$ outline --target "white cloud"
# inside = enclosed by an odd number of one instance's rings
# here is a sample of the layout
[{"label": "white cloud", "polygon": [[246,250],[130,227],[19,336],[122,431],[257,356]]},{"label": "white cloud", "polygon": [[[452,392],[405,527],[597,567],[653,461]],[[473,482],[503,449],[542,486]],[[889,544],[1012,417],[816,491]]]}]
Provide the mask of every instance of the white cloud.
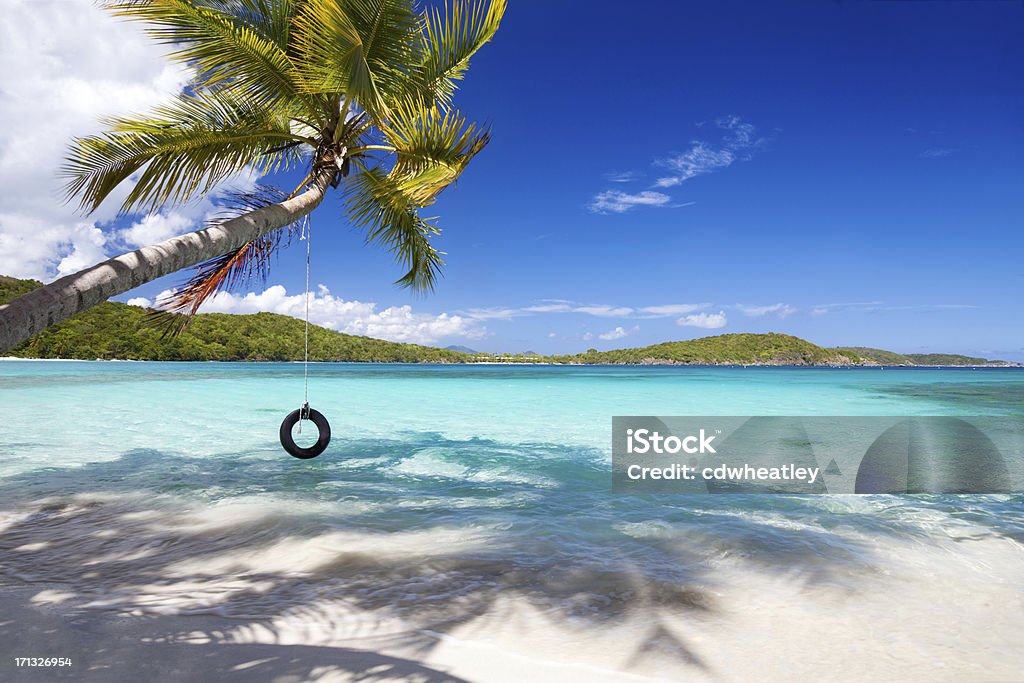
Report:
[{"label": "white cloud", "polygon": [[524,315],[521,309],[509,308],[474,308],[467,311],[465,316],[477,320],[507,320]]},{"label": "white cloud", "polygon": [[605,179],[610,182],[621,183],[626,183],[634,181],[640,178],[641,174],[635,171],[627,171],[625,172],[613,172],[605,174]]},{"label": "white cloud", "polygon": [[105,256],[104,246],[108,240],[101,230],[94,225],[85,223],[77,223],[69,227],[69,240],[70,250],[58,263],[56,268],[58,277],[77,271],[101,261]]},{"label": "white cloud", "polygon": [[573,310],[569,303],[551,303],[547,304],[536,305],[525,307],[522,310],[526,312],[535,313],[555,313],[570,312]]},{"label": "white cloud", "polygon": [[835,312],[853,312],[874,313],[904,311],[928,311],[955,310],[979,308],[979,306],[972,304],[904,304],[894,305],[879,301],[872,302],[838,303],[815,305],[810,310],[811,314],[817,316]]},{"label": "white cloud", "polygon": [[921,156],[925,158],[934,159],[942,158],[950,155],[953,151],[952,149],[944,148],[935,148],[933,149],[928,149],[922,152]]},{"label": "white cloud", "polygon": [[58,172],[66,145],[73,137],[97,132],[100,116],[144,111],[179,91],[188,78],[187,70],[164,59],[163,49],[145,37],[138,25],[119,21],[86,0],[6,0],[0,24],[0,73],[4,74],[0,104],[0,262],[0,273],[48,280],[104,259],[109,238],[97,228],[114,217],[118,204],[114,198],[92,216],[84,218],[64,202]]},{"label": "white cloud", "polygon": [[670,176],[659,178],[655,183],[658,188],[665,188],[675,186],[691,178],[730,166],[736,158],[734,153],[728,149],[715,149],[703,142],[694,142],[687,152],[665,160],[661,163],[675,172]]},{"label": "white cloud", "polygon": [[681,315],[710,307],[712,303],[697,303],[673,304],[638,307],[621,306],[606,304],[581,304],[570,300],[556,299],[546,299],[540,303],[522,307],[472,308],[463,313],[467,317],[480,320],[498,319],[507,320],[522,316],[541,314],[553,314],[574,313],[602,317],[632,317],[648,319]]},{"label": "white cloud", "polygon": [[730,166],[737,160],[748,158],[751,151],[763,144],[764,139],[756,137],[756,128],[751,124],[744,122],[737,116],[732,115],[715,120],[715,125],[725,132],[717,145],[703,141],[694,141],[686,152],[658,162],[672,171],[670,175],[659,178],[655,183],[655,187],[664,188],[676,186],[694,177],[710,173]]},{"label": "white cloud", "polygon": [[[758,137],[756,128],[733,114],[713,121],[719,132],[719,138],[715,143],[704,140],[693,140],[686,152],[661,160],[657,164],[668,169],[670,173],[657,179],[652,187],[659,189],[675,187],[692,178],[729,167],[737,161],[749,159],[752,152],[764,144],[766,138]],[[671,197],[661,192],[649,190],[631,194],[615,190],[607,190],[596,195],[588,207],[594,213],[622,213],[640,206],[668,207],[673,208],[692,205],[693,202],[670,204]],[[610,182],[629,182],[640,176],[632,172],[616,172],[605,176]]]},{"label": "white cloud", "polygon": [[718,329],[726,326],[727,322],[727,317],[724,311],[720,311],[716,314],[700,313],[686,316],[678,319],[677,324],[681,326],[688,326],[709,329]]},{"label": "white cloud", "polygon": [[762,306],[755,306],[739,304],[735,307],[748,316],[753,317],[761,317],[769,315],[773,315],[780,318],[784,318],[796,312],[797,309],[787,304],[781,303]]},{"label": "white cloud", "polygon": [[127,305],[135,306],[143,308],[150,308],[153,306],[153,302],[148,299],[144,297],[135,297],[126,301]]},{"label": "white cloud", "polygon": [[815,305],[810,309],[811,315],[818,316],[833,312],[850,310],[863,311],[874,311],[885,302],[877,301],[871,302],[833,303]]},{"label": "white cloud", "polygon": [[699,310],[710,307],[711,303],[699,303],[695,304],[675,304],[644,307],[637,310],[650,315],[646,317],[665,317],[690,313]]},{"label": "white cloud", "polygon": [[583,335],[582,339],[585,341],[589,341],[593,339],[594,337],[593,333],[589,332],[587,332]]},{"label": "white cloud", "polygon": [[[415,313],[409,305],[391,307],[378,311],[375,303],[345,300],[331,294],[327,287],[320,285],[317,292],[311,294],[309,306],[310,321],[315,324],[349,334],[359,335],[402,342],[430,344],[448,336],[479,340],[488,334],[474,319],[459,315]],[[282,285],[272,285],[260,293],[252,292],[243,295],[220,292],[205,303],[200,310],[207,313],[212,312],[243,314],[266,311],[299,318],[304,317],[305,303],[304,294],[289,295]],[[158,301],[169,295],[169,290],[157,297]]]},{"label": "white cloud", "polygon": [[666,205],[670,199],[668,195],[653,191],[644,191],[634,194],[625,193],[617,190],[609,190],[596,195],[588,207],[593,213],[622,213],[638,206],[646,206],[661,207]]},{"label": "white cloud", "polygon": [[622,317],[630,315],[634,309],[627,307],[619,307],[604,305],[588,305],[572,308],[573,312],[582,313],[600,317]]},{"label": "white cloud", "polygon": [[121,233],[122,239],[130,246],[139,247],[155,243],[183,233],[194,225],[194,218],[176,211],[165,212],[146,215]]},{"label": "white cloud", "polygon": [[763,143],[763,139],[756,139],[756,128],[751,124],[742,121],[740,117],[735,115],[730,115],[716,120],[715,123],[719,128],[729,131],[723,140],[724,145],[732,149],[741,150],[760,145]]},{"label": "white cloud", "polygon": [[601,340],[616,340],[627,336],[630,334],[639,330],[639,326],[634,326],[631,330],[627,331],[621,325],[603,334],[598,335]]}]

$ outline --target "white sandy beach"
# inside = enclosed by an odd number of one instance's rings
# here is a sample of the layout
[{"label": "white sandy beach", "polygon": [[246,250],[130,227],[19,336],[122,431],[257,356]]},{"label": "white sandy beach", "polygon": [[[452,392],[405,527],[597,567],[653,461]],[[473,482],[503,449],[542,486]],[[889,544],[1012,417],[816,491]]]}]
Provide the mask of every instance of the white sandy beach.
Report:
[{"label": "white sandy beach", "polygon": [[[980,536],[967,522],[945,530],[947,543],[879,538],[861,560],[854,558],[838,570],[794,562],[792,572],[766,573],[756,552],[723,553],[695,585],[659,585],[622,571],[566,578],[527,577],[542,589],[522,591],[522,577],[504,577],[500,568],[469,559],[469,551],[493,541],[487,534],[448,530],[377,535],[337,532],[306,535],[298,522],[265,505],[245,502],[203,510],[179,511],[135,497],[106,496],[46,502],[4,517],[0,531],[5,578],[0,590],[0,646],[5,680],[78,680],[459,681],[791,680],[1016,681],[1024,667],[1024,594],[1021,589],[1022,548],[1015,540]],[[13,666],[14,657],[71,657],[72,667],[29,670]],[[270,526],[276,531],[267,543],[234,538],[235,532],[258,538]],[[401,574],[407,595],[395,594],[392,579]],[[657,533],[640,526],[634,533]]]}]

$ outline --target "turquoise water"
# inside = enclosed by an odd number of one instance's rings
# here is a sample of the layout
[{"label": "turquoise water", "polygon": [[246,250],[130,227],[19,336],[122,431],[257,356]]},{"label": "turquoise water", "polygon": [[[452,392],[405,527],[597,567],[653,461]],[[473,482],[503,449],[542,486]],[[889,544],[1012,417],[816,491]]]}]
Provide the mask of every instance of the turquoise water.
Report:
[{"label": "turquoise water", "polygon": [[[267,617],[325,595],[343,595],[358,609],[387,610],[436,631],[485,612],[498,596],[512,593],[568,619],[612,620],[646,602],[700,612],[709,609],[692,587],[713,585],[718,567],[741,563],[769,576],[798,575],[806,582],[850,586],[899,562],[925,567],[934,560],[925,547],[968,558],[964,538],[992,540],[1024,550],[1024,496],[777,496],[615,496],[610,493],[610,436],[612,415],[999,415],[1024,413],[1024,371],[1016,369],[847,369],[461,366],[322,364],[311,366],[310,403],[328,416],[335,436],[325,455],[303,462],[287,456],[276,441],[279,422],[302,401],[302,365],[253,364],[0,361],[0,518],[5,580],[67,585],[95,607],[205,611],[238,618]],[[142,588],[172,578],[227,574],[267,583],[262,589],[192,589],[190,602],[171,603]],[[180,573],[199,558],[233,557],[206,570]],[[279,561],[255,560],[270,548],[279,548]],[[1024,560],[1009,572],[1024,576]]]}]

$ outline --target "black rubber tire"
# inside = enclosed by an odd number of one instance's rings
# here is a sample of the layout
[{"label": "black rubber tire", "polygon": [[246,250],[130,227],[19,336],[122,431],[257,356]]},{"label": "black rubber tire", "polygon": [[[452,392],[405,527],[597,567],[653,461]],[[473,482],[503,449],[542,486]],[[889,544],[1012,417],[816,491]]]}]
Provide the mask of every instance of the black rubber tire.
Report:
[{"label": "black rubber tire", "polygon": [[292,430],[295,424],[299,422],[303,409],[297,409],[288,414],[280,426],[279,436],[282,447],[292,456],[299,459],[310,459],[319,456],[327,447],[331,438],[331,430],[328,421],[320,412],[310,408],[306,410],[307,418],[315,424],[319,432],[319,438],[315,444],[307,448],[298,447],[292,436]]}]

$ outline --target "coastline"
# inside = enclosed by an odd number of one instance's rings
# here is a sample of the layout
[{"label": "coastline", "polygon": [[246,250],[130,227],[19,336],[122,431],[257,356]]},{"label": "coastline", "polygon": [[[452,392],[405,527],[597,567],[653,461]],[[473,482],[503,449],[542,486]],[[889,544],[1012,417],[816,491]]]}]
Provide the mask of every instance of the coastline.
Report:
[{"label": "coastline", "polygon": [[[904,365],[864,364],[839,365],[835,364],[794,364],[772,363],[739,364],[731,363],[684,363],[671,361],[644,363],[580,363],[485,361],[450,362],[428,361],[365,361],[340,360],[336,361],[308,361],[312,365],[324,364],[389,365],[524,366],[578,367],[672,367],[717,368],[849,369],[1024,369],[1024,363],[1014,363],[975,365],[956,364],[946,365]],[[94,362],[109,363],[113,362],[140,363],[214,363],[239,365],[265,363],[302,364],[302,360],[270,361],[244,360],[146,360],[122,358],[95,359],[49,358],[31,358],[11,356],[1,356],[0,362]]]}]

